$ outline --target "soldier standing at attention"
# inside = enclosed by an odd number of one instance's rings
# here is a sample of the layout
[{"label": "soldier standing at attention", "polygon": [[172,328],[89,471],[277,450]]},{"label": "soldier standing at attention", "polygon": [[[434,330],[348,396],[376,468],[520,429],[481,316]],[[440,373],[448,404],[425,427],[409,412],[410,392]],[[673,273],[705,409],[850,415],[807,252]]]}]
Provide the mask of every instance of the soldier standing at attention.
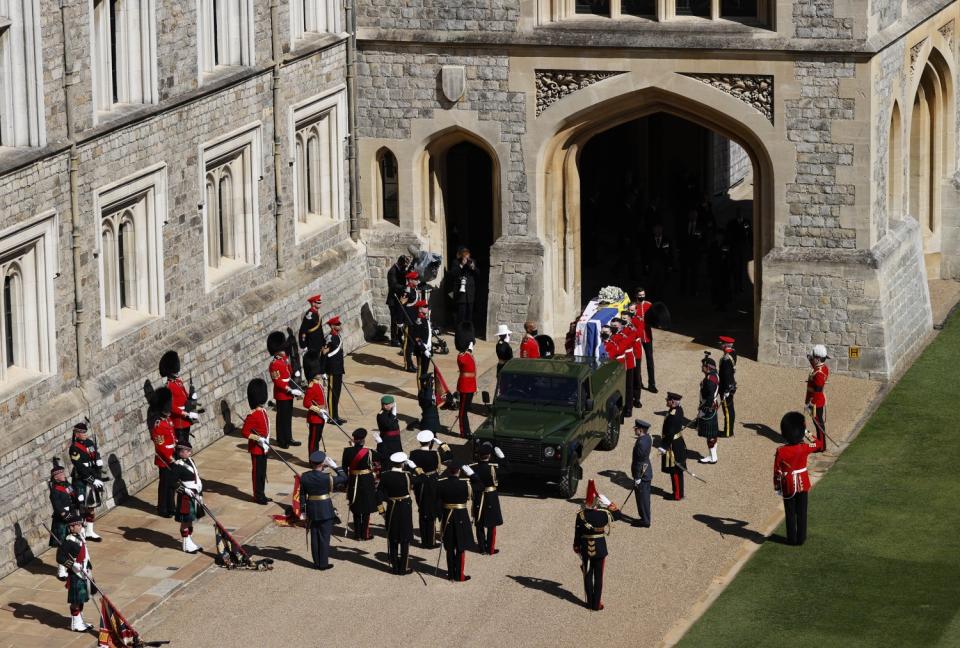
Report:
[{"label": "soldier standing at attention", "polygon": [[266,382],[258,378],[250,381],[247,387],[247,400],[251,411],[245,419],[242,429],[242,436],[248,439],[248,452],[251,456],[253,497],[257,504],[264,505],[269,501],[265,495],[265,489],[267,465],[267,454],[269,449],[270,423],[264,407],[267,401],[267,387]]},{"label": "soldier standing at attention", "polygon": [[68,570],[67,587],[67,599],[70,607],[71,621],[71,630],[77,632],[87,632],[94,627],[82,619],[82,611],[85,603],[89,601],[90,593],[90,585],[88,579],[92,574],[92,565],[87,544],[83,532],[83,519],[77,515],[71,515],[66,521],[68,532],[58,549],[56,559],[58,564]]},{"label": "soldier standing at attention", "polygon": [[594,482],[590,479],[583,507],[576,516],[573,550],[580,556],[585,590],[585,605],[592,610],[603,610],[602,594],[605,558],[608,554],[606,539],[610,532],[614,514],[607,508],[610,504],[609,500],[597,492]]},{"label": "soldier standing at attention", "polygon": [[404,321],[400,299],[405,291],[405,277],[409,263],[409,258],[405,255],[400,255],[396,263],[391,266],[387,274],[387,304],[391,315],[390,334],[390,347],[401,347],[401,331]]},{"label": "soldier standing at attention", "polygon": [[197,467],[192,458],[192,446],[189,441],[178,443],[176,449],[177,458],[170,467],[174,480],[181,482],[178,490],[175,520],[179,521],[184,553],[194,554],[201,551],[202,547],[197,546],[192,539],[193,527],[193,522],[203,517],[205,513],[201,505],[203,486]]},{"label": "soldier standing at attention", "polygon": [[639,519],[633,526],[646,527],[651,527],[651,516],[650,493],[653,470],[650,458],[650,454],[652,447],[652,441],[649,432],[650,424],[644,420],[635,419],[634,430],[636,438],[632,454],[631,472],[634,482],[634,487]]},{"label": "soldier standing at attention", "polygon": [[436,523],[440,515],[437,504],[437,498],[438,472],[441,465],[449,458],[451,451],[447,445],[435,437],[431,430],[422,430],[417,435],[417,441],[421,444],[419,449],[413,450],[410,455],[410,459],[424,472],[424,479],[413,485],[418,507],[421,547],[432,550],[436,545]]},{"label": "soldier standing at attention", "polygon": [[536,339],[537,333],[537,323],[531,320],[527,320],[524,325],[525,333],[520,344],[520,358],[540,358],[540,350],[539,345]]},{"label": "soldier standing at attention", "polygon": [[635,303],[631,303],[622,317],[628,337],[631,341],[633,369],[633,376],[631,385],[632,389],[627,391],[625,398],[631,400],[634,408],[642,408],[641,400],[642,386],[641,368],[643,349],[643,338],[646,334],[635,323],[637,308]]},{"label": "soldier standing at attention", "polygon": [[630,417],[633,413],[633,399],[629,397],[633,390],[633,384],[635,379],[636,363],[633,351],[634,341],[630,334],[626,332],[624,319],[617,317],[610,321],[612,334],[610,338],[616,342],[619,353],[617,360],[625,367],[625,391],[626,395],[624,399],[623,416]]},{"label": "soldier standing at attention", "polygon": [[321,295],[317,294],[308,298],[309,307],[303,317],[299,331],[298,340],[299,348],[319,354],[326,343],[325,337],[318,309],[322,302]]},{"label": "soldier standing at attention", "polygon": [[325,422],[323,415],[323,410],[325,406],[325,397],[321,378],[322,364],[320,353],[309,349],[303,358],[303,366],[304,376],[308,382],[302,405],[307,411],[308,435],[308,456],[319,449],[323,443],[323,433]]},{"label": "soldier standing at attention", "polygon": [[810,454],[825,451],[825,434],[821,429],[817,429],[815,439],[811,442],[803,443],[808,436],[803,415],[799,412],[789,412],[783,416],[780,425],[781,433],[787,444],[778,448],[775,454],[773,479],[776,493],[783,498],[786,521],[788,545],[803,545],[806,537],[808,496],[810,485],[807,463]]},{"label": "soldier standing at attention", "polygon": [[661,447],[657,449],[661,454],[661,471],[670,475],[674,501],[680,501],[684,496],[684,470],[686,466],[686,445],[682,435],[685,422],[684,415],[680,402],[683,396],[669,391],[666,398],[668,413],[663,422],[661,437]]},{"label": "soldier standing at attention", "polygon": [[[392,574],[405,575],[413,572],[409,565],[409,545],[413,538],[412,507],[412,488],[415,483],[423,478],[423,472],[404,452],[395,452],[389,458],[390,470],[383,472],[377,489],[377,496],[379,504],[378,510],[384,516]],[[411,477],[410,473],[404,470],[404,465],[417,473],[417,477]]]},{"label": "soldier standing at attention", "polygon": [[510,338],[511,332],[508,326],[504,324],[499,324],[497,333],[498,339],[495,347],[496,355],[498,360],[496,369],[496,373],[498,380],[501,371],[504,365],[513,358],[513,352],[510,343]]},{"label": "soldier standing at attention", "polygon": [[380,437],[377,450],[381,465],[387,465],[391,455],[403,451],[399,420],[396,414],[397,403],[392,395],[386,395],[381,398],[381,410],[377,415],[376,420]]},{"label": "soldier standing at attention", "polygon": [[419,300],[417,288],[419,281],[419,275],[415,270],[406,273],[406,286],[403,292],[399,297],[399,302],[402,308],[401,315],[404,327],[403,336],[403,346],[402,350],[405,362],[405,371],[410,372],[416,371],[413,362],[413,358],[415,351],[415,338],[411,326],[417,321]]},{"label": "soldier standing at attention", "polygon": [[166,386],[170,390],[172,399],[171,416],[178,442],[189,439],[191,424],[199,419],[198,413],[187,411],[186,407],[190,397],[187,390],[179,376],[181,369],[181,361],[176,351],[169,350],[161,358],[159,364],[159,374],[167,380]]},{"label": "soldier standing at attention", "polygon": [[412,355],[416,357],[416,366],[414,367],[412,359],[408,359],[407,371],[416,371],[418,385],[422,384],[430,363],[429,359],[432,352],[432,329],[430,319],[430,310],[426,301],[421,299],[413,303],[413,318],[407,328],[408,337],[406,350]]},{"label": "soldier standing at attention", "polygon": [[273,355],[269,368],[270,377],[273,384],[273,397],[276,404],[276,421],[277,431],[276,436],[277,446],[284,449],[302,444],[292,439],[292,425],[293,403],[294,397],[303,397],[304,393],[299,389],[291,385],[292,367],[286,353],[286,338],[281,331],[273,331],[268,335],[267,342],[268,351]]},{"label": "soldier standing at attention", "polygon": [[473,504],[473,516],[475,521],[476,537],[480,553],[492,555],[500,552],[496,548],[497,527],[503,524],[502,514],[499,500],[497,472],[499,467],[497,463],[490,463],[491,454],[495,454],[500,461],[504,461],[504,454],[499,448],[495,448],[490,442],[485,442],[480,445],[478,453],[478,463],[469,466],[476,473],[477,489],[474,493]]},{"label": "soldier standing at attention", "polygon": [[447,559],[447,579],[462,583],[472,578],[464,574],[466,555],[466,551],[474,547],[474,541],[467,504],[472,500],[472,490],[470,479],[474,473],[470,468],[454,460],[448,460],[447,476],[438,481],[437,496],[442,515],[441,534],[444,549]]},{"label": "soldier standing at attention", "polygon": [[[338,467],[335,461],[327,456],[324,452],[317,450],[310,454],[309,459],[312,469],[302,474],[300,480],[300,499],[302,515],[308,520],[312,557],[315,569],[327,570],[333,567],[329,562],[329,546],[333,528],[337,515],[332,500],[332,495],[336,487],[342,486],[348,479],[342,467]],[[326,465],[334,470],[334,475],[323,471]]]},{"label": "soldier standing at attention", "polygon": [[699,463],[708,464],[717,464],[717,440],[719,433],[718,417],[717,415],[720,401],[719,382],[715,360],[708,356],[710,352],[706,352],[701,364],[701,369],[704,376],[700,385],[700,398],[697,421],[698,435],[706,439],[710,456],[699,459]]},{"label": "soldier standing at attention", "polygon": [[354,445],[344,449],[341,463],[348,471],[349,478],[347,496],[351,511],[353,515],[354,533],[354,539],[362,541],[372,539],[370,528],[370,514],[377,510],[375,481],[373,473],[373,462],[372,453],[364,446],[367,433],[367,429],[359,428],[352,433]]},{"label": "soldier standing at attention", "polygon": [[148,422],[151,427],[151,437],[155,446],[155,465],[159,470],[157,507],[158,515],[167,518],[172,517],[174,513],[174,483],[168,467],[173,460],[176,442],[175,428],[170,417],[172,398],[169,388],[161,387],[154,392],[151,398],[151,409],[149,413]]},{"label": "soldier standing at attention", "polygon": [[724,424],[721,435],[728,438],[734,436],[735,416],[734,396],[737,386],[735,377],[737,357],[734,347],[734,338],[721,335],[719,339],[723,355],[720,361],[718,374],[719,380],[719,390],[724,418]]},{"label": "soldier standing at attention", "polygon": [[343,385],[344,367],[344,352],[341,337],[342,324],[339,316],[335,316],[326,322],[330,329],[330,334],[326,345],[323,350],[324,363],[327,375],[328,392],[331,418],[339,425],[344,425],[347,421],[340,416],[339,402]]},{"label": "soldier standing at attention", "polygon": [[[648,319],[648,311],[652,308],[652,303],[646,300],[645,288],[639,287],[636,292],[636,305],[634,323],[640,335],[643,352],[643,357],[647,364],[647,389],[652,393],[659,393],[656,385],[653,349],[652,326]],[[638,370],[638,379],[640,378]]]},{"label": "soldier standing at attention", "polygon": [[476,362],[473,354],[474,342],[473,327],[470,322],[460,324],[461,328],[458,332],[456,343],[459,353],[457,359],[459,374],[457,385],[457,390],[459,394],[459,431],[461,438],[469,438],[472,434],[469,419],[469,409],[477,389]]},{"label": "soldier standing at attention", "polygon": [[819,430],[825,432],[825,412],[826,398],[824,389],[829,376],[829,368],[826,364],[826,360],[830,358],[824,345],[820,344],[814,346],[808,358],[811,368],[807,381],[805,405]]},{"label": "soldier standing at attention", "polygon": [[[75,512],[77,505],[73,488],[67,480],[65,468],[55,463],[50,474],[50,500],[52,511],[50,547],[58,547],[64,540],[68,532],[67,521]],[[66,565],[58,564],[57,578],[64,582],[68,577]]]},{"label": "soldier standing at attention", "polygon": [[104,484],[101,479],[103,462],[94,439],[88,438],[88,426],[84,421],[74,425],[72,443],[69,449],[69,454],[73,467],[71,476],[73,488],[77,495],[77,501],[82,504],[85,522],[84,527],[84,538],[97,542],[101,541],[101,537],[94,531],[95,512],[97,507],[101,505]]}]

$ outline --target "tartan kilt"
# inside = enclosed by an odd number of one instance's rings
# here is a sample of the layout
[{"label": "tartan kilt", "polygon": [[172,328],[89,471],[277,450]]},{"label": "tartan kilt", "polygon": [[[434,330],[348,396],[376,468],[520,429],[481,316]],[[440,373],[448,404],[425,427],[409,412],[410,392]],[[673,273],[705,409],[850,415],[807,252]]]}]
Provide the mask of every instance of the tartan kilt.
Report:
[{"label": "tartan kilt", "polygon": [[90,597],[87,581],[83,578],[78,576],[71,571],[69,574],[66,586],[68,593],[67,599],[69,604],[77,605],[78,604],[83,604],[89,601]]},{"label": "tartan kilt", "polygon": [[186,494],[177,493],[177,505],[174,517],[176,521],[181,523],[194,521],[204,517],[205,513],[202,507],[198,506],[194,500]]},{"label": "tartan kilt", "polygon": [[717,410],[711,410],[712,414],[709,418],[700,418],[697,425],[698,429],[698,436],[708,438],[715,438],[719,436],[719,428]]},{"label": "tartan kilt", "polygon": [[51,535],[48,542],[48,547],[59,547],[66,537],[68,530],[68,526],[65,522],[60,520],[55,517],[52,521],[51,526]]},{"label": "tartan kilt", "polygon": [[76,494],[84,496],[84,501],[79,505],[82,507],[91,508],[95,508],[102,505],[102,492],[92,485],[84,481],[75,479],[71,482]]}]

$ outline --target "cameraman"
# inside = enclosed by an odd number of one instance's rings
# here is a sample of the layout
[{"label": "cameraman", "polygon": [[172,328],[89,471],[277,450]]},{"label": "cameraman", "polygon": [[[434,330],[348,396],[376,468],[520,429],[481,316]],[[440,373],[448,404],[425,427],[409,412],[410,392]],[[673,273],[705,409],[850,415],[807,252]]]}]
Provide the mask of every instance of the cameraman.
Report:
[{"label": "cameraman", "polygon": [[473,310],[476,292],[476,280],[477,268],[469,249],[465,247],[459,247],[457,254],[457,260],[451,272],[451,278],[454,302],[456,307],[456,313],[455,326],[457,327],[464,322],[473,322]]}]

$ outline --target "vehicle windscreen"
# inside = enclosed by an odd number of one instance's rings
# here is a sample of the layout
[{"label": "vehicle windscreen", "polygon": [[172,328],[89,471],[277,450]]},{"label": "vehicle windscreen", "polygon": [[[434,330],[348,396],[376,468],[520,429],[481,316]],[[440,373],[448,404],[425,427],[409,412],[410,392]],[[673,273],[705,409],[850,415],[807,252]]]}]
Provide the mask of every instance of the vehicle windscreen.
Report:
[{"label": "vehicle windscreen", "polygon": [[501,375],[497,399],[505,401],[523,403],[556,405],[573,407],[577,406],[578,388],[578,382],[576,378],[505,373]]}]

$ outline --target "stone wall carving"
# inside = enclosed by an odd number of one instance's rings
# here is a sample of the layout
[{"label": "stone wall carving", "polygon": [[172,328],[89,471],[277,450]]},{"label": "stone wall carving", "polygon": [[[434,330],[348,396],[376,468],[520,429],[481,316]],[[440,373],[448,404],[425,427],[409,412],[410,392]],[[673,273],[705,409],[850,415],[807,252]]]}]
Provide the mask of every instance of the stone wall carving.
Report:
[{"label": "stone wall carving", "polygon": [[536,116],[540,116],[548,107],[567,96],[575,92],[605,79],[626,73],[622,72],[559,70],[536,70]]},{"label": "stone wall carving", "polygon": [[910,48],[910,63],[911,69],[915,68],[918,58],[921,52],[926,44],[928,39],[925,38]]},{"label": "stone wall carving", "polygon": [[952,50],[953,46],[953,41],[955,26],[955,22],[956,21],[952,20],[940,27],[938,30],[948,45]]},{"label": "stone wall carving", "polygon": [[773,76],[766,75],[711,74],[707,73],[683,73],[683,75],[697,80],[712,86],[746,103],[763,114],[772,124],[774,120],[773,91]]}]

